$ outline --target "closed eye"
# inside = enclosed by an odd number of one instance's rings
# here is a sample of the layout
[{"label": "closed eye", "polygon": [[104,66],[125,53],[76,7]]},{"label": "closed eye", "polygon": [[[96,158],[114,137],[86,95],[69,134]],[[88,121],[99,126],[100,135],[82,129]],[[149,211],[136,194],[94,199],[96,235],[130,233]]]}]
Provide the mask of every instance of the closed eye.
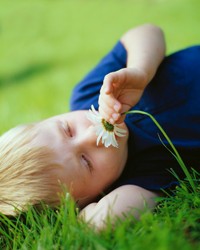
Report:
[{"label": "closed eye", "polygon": [[70,137],[72,137],[72,132],[68,123],[62,123],[62,126],[66,135]]},{"label": "closed eye", "polygon": [[89,170],[91,173],[93,169],[93,167],[90,160],[84,155],[83,155],[81,156],[83,161],[84,165],[86,165],[86,166]]},{"label": "closed eye", "polygon": [[72,136],[72,131],[68,123],[67,124],[67,129],[70,136],[71,138]]}]

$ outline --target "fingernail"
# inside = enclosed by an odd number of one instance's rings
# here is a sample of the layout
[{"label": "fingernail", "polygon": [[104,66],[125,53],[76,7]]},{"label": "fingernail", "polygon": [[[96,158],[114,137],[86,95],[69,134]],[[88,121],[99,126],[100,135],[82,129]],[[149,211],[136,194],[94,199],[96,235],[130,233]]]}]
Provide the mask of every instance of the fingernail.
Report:
[{"label": "fingernail", "polygon": [[119,105],[117,104],[114,105],[114,109],[117,113],[119,110]]},{"label": "fingernail", "polygon": [[114,122],[113,118],[110,118],[109,121],[110,124],[114,124]]},{"label": "fingernail", "polygon": [[119,116],[119,114],[115,113],[111,115],[113,116],[112,117],[115,121],[118,120]]}]

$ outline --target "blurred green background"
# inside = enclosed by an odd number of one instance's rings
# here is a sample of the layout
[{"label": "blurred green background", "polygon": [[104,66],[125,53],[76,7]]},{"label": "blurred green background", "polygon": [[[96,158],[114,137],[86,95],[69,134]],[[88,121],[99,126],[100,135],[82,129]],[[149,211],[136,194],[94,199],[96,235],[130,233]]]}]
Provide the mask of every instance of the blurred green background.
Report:
[{"label": "blurred green background", "polygon": [[166,35],[168,53],[187,46],[199,43],[200,39],[199,27],[200,23],[200,0],[194,0],[93,0],[49,0],[0,1],[0,123],[0,133],[20,123],[35,121],[54,115],[65,112],[69,110],[69,99],[72,88],[98,61],[115,43],[126,30],[137,25],[149,22],[161,26]]}]

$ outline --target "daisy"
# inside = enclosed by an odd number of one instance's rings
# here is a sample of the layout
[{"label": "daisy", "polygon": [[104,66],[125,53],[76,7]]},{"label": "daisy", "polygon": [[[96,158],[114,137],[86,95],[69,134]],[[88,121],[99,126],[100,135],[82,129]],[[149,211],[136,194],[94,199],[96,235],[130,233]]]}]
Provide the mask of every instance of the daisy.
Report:
[{"label": "daisy", "polygon": [[113,125],[109,123],[103,118],[101,116],[99,112],[95,110],[94,106],[92,104],[91,108],[87,114],[87,118],[94,124],[97,137],[97,147],[101,139],[105,147],[109,147],[111,145],[115,147],[118,147],[118,144],[115,136],[122,137],[126,135],[126,130],[119,128],[119,126],[117,124]]}]

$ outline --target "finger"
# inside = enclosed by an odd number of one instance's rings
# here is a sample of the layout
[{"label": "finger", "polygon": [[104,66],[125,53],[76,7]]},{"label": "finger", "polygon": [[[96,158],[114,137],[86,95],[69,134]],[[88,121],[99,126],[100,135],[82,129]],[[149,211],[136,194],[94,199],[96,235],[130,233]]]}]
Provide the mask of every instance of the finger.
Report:
[{"label": "finger", "polygon": [[109,94],[112,93],[113,89],[112,82],[111,72],[110,74],[106,75],[104,78],[102,89],[102,90],[105,94]]},{"label": "finger", "polygon": [[122,105],[111,95],[100,95],[99,98],[99,109],[100,113],[104,119],[105,118],[108,121],[113,124],[118,119],[121,114]]},{"label": "finger", "polygon": [[102,98],[100,102],[99,100],[99,111],[102,117],[107,121],[112,124],[114,124],[117,119],[118,121],[120,114],[120,112],[116,112],[116,111],[113,107],[113,105],[110,105],[110,100],[105,100],[106,98],[103,99]]},{"label": "finger", "polygon": [[118,71],[114,72],[112,72],[108,74],[104,77],[103,86],[103,91],[107,94],[109,94],[113,92],[113,84],[118,82],[119,80]]},{"label": "finger", "polygon": [[113,113],[112,111],[108,111],[107,107],[105,110],[104,107],[100,106],[102,107],[99,107],[99,111],[101,115],[105,120],[111,124],[115,124],[118,119],[119,119],[120,115],[119,113]]},{"label": "finger", "polygon": [[104,104],[113,109],[114,111],[119,113],[120,111],[121,113],[121,104],[116,98],[113,94],[110,94],[100,93],[98,102],[100,107],[102,105]]},{"label": "finger", "polygon": [[117,119],[115,123],[119,124],[124,122],[124,121],[126,117],[126,115],[125,114],[121,115],[120,114],[118,121]]},{"label": "finger", "polygon": [[112,106],[108,105],[107,104],[105,101],[99,101],[99,111],[103,118],[105,118],[107,120],[109,119],[111,114],[113,113],[113,109]]}]

